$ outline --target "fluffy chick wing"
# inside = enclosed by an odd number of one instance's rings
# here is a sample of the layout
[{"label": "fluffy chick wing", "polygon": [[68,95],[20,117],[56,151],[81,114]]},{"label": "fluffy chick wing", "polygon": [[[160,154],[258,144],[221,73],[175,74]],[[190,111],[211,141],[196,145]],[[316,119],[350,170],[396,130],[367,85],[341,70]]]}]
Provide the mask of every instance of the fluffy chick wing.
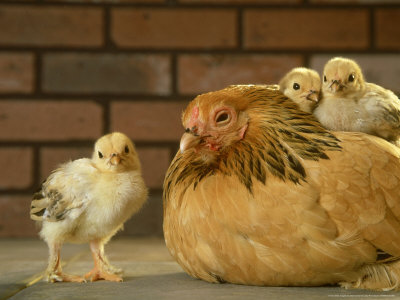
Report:
[{"label": "fluffy chick wing", "polygon": [[95,180],[94,175],[98,172],[92,163],[90,159],[80,159],[64,164],[54,171],[42,185],[40,190],[34,194],[31,206],[30,216],[33,220],[42,221],[49,221],[53,222],[62,220],[66,218],[76,218],[79,216],[90,201],[90,193],[87,192],[92,183],[90,179]]},{"label": "fluffy chick wing", "polygon": [[377,85],[370,83],[366,83],[366,91],[359,101],[359,102],[365,109],[371,117],[370,122],[374,123],[381,136],[384,137],[391,138],[393,135],[396,136],[400,134],[400,101],[394,93]]}]

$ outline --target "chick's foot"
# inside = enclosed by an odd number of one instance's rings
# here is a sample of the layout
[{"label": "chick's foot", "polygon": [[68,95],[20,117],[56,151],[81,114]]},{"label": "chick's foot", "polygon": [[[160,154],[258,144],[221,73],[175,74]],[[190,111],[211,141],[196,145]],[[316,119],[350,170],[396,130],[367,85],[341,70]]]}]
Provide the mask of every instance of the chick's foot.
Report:
[{"label": "chick's foot", "polygon": [[92,281],[104,280],[108,281],[121,282],[123,281],[122,277],[119,276],[115,274],[108,272],[104,270],[100,270],[100,269],[96,267],[94,268],[84,276],[85,278],[86,279]]},{"label": "chick's foot", "polygon": [[82,283],[87,281],[83,278],[83,277],[75,275],[72,275],[60,272],[51,272],[46,275],[46,281],[49,282],[55,283],[56,282],[77,282]]}]

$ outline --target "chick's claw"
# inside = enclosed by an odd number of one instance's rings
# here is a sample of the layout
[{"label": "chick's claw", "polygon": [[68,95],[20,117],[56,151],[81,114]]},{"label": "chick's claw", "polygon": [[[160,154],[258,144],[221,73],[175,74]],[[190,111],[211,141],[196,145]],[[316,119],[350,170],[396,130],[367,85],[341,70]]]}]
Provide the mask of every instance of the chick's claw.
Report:
[{"label": "chick's claw", "polygon": [[112,274],[122,275],[123,274],[123,270],[121,268],[117,268],[113,266],[108,264],[107,266],[106,264],[106,268],[107,272],[108,272]]},{"label": "chick's claw", "polygon": [[63,273],[60,273],[56,272],[58,273],[53,273],[47,274],[46,281],[49,282],[53,283],[58,282],[75,282],[82,283],[86,282],[85,278],[84,278],[80,276],[67,274]]},{"label": "chick's claw", "polygon": [[115,274],[107,272],[108,271],[101,270],[97,268],[95,268],[93,269],[85,275],[85,279],[89,280],[93,282],[94,281],[103,280],[117,282],[121,282],[123,281],[122,277],[119,276]]}]

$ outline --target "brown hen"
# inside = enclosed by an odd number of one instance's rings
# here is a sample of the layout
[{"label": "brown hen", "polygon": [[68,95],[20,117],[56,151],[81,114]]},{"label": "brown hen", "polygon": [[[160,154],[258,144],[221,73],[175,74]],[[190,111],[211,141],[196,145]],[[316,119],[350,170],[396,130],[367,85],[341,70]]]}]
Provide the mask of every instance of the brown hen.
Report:
[{"label": "brown hen", "polygon": [[[400,253],[400,150],[384,140],[367,134],[351,132],[328,132],[309,114],[296,109],[296,105],[275,88],[251,86],[232,86],[222,90],[201,95],[191,102],[183,114],[183,124],[186,131],[181,138],[181,147],[170,166],[164,182],[164,231],[166,243],[172,255],[188,274],[210,282],[227,282],[252,285],[285,286],[312,286],[338,283],[346,287],[386,290],[400,288],[400,262],[395,259]],[[377,249],[382,250],[394,258],[378,260]]]}]

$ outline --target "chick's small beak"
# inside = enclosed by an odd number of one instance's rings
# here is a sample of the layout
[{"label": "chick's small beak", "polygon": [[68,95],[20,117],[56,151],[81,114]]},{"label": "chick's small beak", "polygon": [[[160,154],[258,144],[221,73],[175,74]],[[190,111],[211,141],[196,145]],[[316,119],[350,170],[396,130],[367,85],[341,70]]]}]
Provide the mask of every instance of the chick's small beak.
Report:
[{"label": "chick's small beak", "polygon": [[344,87],[340,80],[332,80],[332,82],[329,87],[333,92],[335,92],[339,91]]},{"label": "chick's small beak", "polygon": [[121,159],[119,155],[115,153],[113,153],[112,152],[110,161],[112,165],[118,165],[120,163]]},{"label": "chick's small beak", "polygon": [[308,100],[313,101],[317,103],[319,100],[319,95],[316,91],[312,90],[310,90],[310,91],[306,98]]},{"label": "chick's small beak", "polygon": [[197,135],[192,132],[187,130],[182,136],[180,142],[180,149],[181,153],[182,153],[191,148],[195,147],[199,144],[200,144],[201,139],[200,136]]}]

